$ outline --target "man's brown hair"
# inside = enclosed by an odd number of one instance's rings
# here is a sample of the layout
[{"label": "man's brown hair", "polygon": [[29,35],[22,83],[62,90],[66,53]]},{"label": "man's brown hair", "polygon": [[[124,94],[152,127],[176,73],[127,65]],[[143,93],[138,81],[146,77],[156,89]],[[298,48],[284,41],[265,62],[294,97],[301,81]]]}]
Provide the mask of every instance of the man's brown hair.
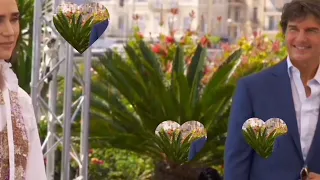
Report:
[{"label": "man's brown hair", "polygon": [[303,20],[305,18],[310,15],[314,16],[315,18],[319,20],[319,24],[320,22],[320,0],[293,0],[292,2],[288,3],[285,4],[283,8],[282,13],[280,24],[283,33],[285,34],[287,27],[289,21],[293,21],[301,19]]}]

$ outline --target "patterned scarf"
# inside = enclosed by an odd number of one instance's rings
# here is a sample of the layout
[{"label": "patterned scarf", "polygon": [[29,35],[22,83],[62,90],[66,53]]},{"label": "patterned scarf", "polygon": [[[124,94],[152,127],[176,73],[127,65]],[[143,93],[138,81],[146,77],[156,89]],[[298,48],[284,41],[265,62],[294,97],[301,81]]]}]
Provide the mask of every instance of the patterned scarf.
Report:
[{"label": "patterned scarf", "polygon": [[25,180],[25,175],[28,157],[27,157],[29,150],[29,143],[23,117],[21,113],[21,108],[19,102],[18,93],[14,91],[9,91],[10,102],[5,102],[4,100],[3,93],[0,89],[0,106],[5,106],[10,104],[11,110],[11,116],[12,126],[14,150],[14,163],[10,162],[10,154],[9,147],[8,134],[7,125],[0,133],[0,180],[10,180],[10,168],[14,165],[15,170],[14,175],[14,180]]}]

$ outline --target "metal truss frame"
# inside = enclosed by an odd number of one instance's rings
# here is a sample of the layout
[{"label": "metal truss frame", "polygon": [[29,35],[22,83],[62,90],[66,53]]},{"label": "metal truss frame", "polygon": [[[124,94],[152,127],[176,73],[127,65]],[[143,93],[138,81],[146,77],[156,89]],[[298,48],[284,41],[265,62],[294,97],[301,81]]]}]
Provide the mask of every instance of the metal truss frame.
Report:
[{"label": "metal truss frame", "polygon": [[[89,118],[90,96],[91,72],[91,47],[84,54],[84,63],[85,69],[83,75],[79,71],[78,66],[74,60],[74,51],[72,46],[65,42],[56,31],[52,21],[53,13],[47,14],[44,10],[46,4],[51,3],[53,12],[55,12],[57,6],[61,3],[60,0],[34,0],[33,44],[33,54],[31,86],[31,96],[37,121],[48,120],[48,128],[47,135],[42,145],[46,162],[47,180],[54,180],[55,160],[56,151],[58,146],[62,146],[61,180],[70,180],[70,167],[72,158],[79,166],[79,175],[76,179],[88,180],[88,156]],[[63,111],[60,115],[57,112],[58,82],[58,70],[65,66],[65,72],[63,76],[64,80],[64,96]],[[71,126],[74,121],[76,116],[81,111],[81,119],[80,150],[73,146],[71,132]],[[81,85],[82,91],[82,96],[75,100],[73,98],[73,89],[75,86],[74,80],[77,79]],[[47,29],[51,29],[51,35],[47,35],[48,41],[44,42],[43,38]],[[48,94],[40,95],[43,89],[47,84],[45,83],[49,83]],[[59,125],[63,131],[63,136],[58,134],[56,130]],[[58,52],[61,51],[62,56]]]}]

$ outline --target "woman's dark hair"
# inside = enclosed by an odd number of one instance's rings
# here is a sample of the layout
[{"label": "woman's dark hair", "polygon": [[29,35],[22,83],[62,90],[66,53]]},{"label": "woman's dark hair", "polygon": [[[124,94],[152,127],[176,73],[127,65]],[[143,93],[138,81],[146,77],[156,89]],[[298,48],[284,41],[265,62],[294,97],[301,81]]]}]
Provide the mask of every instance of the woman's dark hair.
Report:
[{"label": "woman's dark hair", "polygon": [[[18,56],[19,50],[18,51],[20,41],[22,40],[21,30],[20,30],[16,44],[13,51],[12,52],[11,57],[8,59],[3,60],[6,61],[8,63],[10,62],[11,63],[15,62]],[[0,90],[3,90],[5,82],[3,74],[2,69],[0,69]],[[19,17],[19,23],[21,29],[21,17]],[[18,7],[18,1],[16,0],[17,5]],[[20,12],[20,9],[19,10]]]},{"label": "woman's dark hair", "polygon": [[9,62],[12,63],[16,62],[19,55],[19,51],[22,51],[19,48],[19,46],[22,40],[21,24],[21,17],[19,17],[19,26],[20,28],[19,33],[16,44],[13,50],[10,58],[5,60],[5,61],[9,63]]},{"label": "woman's dark hair", "polygon": [[320,24],[320,0],[293,0],[289,3],[286,3],[283,8],[282,13],[280,24],[283,33],[285,34],[287,27],[289,21],[302,20],[308,16],[311,15],[318,19]]}]

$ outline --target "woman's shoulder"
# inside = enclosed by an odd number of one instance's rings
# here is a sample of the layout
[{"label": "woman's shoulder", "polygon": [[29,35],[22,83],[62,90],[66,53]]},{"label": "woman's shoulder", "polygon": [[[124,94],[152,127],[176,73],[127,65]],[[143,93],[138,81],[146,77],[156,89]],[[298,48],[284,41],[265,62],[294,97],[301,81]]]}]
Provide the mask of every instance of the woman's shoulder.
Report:
[{"label": "woman's shoulder", "polygon": [[27,126],[28,126],[30,130],[37,128],[36,121],[34,114],[34,110],[31,98],[29,94],[24,90],[21,88],[19,88],[18,93],[19,103],[21,107],[21,112],[23,116]]},{"label": "woman's shoulder", "polygon": [[24,103],[28,104],[32,104],[32,101],[30,96],[25,90],[20,87],[19,86],[18,92],[18,96],[20,100]]}]

